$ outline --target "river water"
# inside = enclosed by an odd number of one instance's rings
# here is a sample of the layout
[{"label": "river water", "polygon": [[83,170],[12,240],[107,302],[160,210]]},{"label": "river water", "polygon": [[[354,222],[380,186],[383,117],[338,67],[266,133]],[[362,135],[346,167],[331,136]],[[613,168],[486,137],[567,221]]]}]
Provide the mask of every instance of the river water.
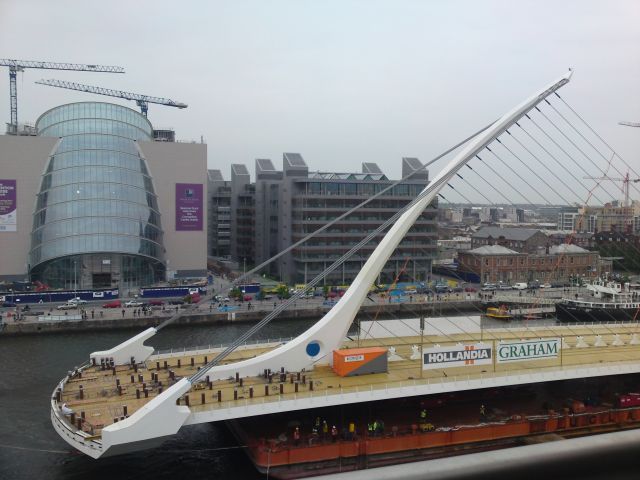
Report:
[{"label": "river water", "polygon": [[[137,331],[122,330],[105,332],[85,332],[40,336],[0,337],[0,480],[43,479],[120,480],[129,479],[207,479],[226,480],[262,478],[223,426],[214,423],[183,428],[178,435],[159,448],[96,461],[72,451],[51,427],[49,416],[49,397],[54,387],[70,368],[86,360],[90,352],[111,347],[133,335]],[[624,445],[615,455],[607,454],[606,458],[593,457],[576,463],[567,464],[558,459],[553,463],[519,472],[505,471],[491,476],[492,480],[520,478],[576,478],[593,480],[638,478],[640,447]],[[186,347],[230,342],[251,326],[246,324],[217,326],[182,326],[165,329],[148,342],[156,348]],[[310,326],[310,321],[291,320],[274,322],[257,335],[263,339],[295,336]],[[473,478],[487,478],[480,475]]]}]

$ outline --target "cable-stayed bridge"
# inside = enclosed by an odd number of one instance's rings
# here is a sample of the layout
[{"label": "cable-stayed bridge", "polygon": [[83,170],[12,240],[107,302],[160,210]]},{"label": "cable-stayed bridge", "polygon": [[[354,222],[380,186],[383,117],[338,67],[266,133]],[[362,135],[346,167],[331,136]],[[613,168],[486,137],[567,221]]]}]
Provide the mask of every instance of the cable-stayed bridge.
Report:
[{"label": "cable-stayed bridge", "polygon": [[[172,321],[175,317],[108,350],[92,353],[88,362],[73,371],[56,387],[51,400],[52,425],[69,444],[95,458],[150,447],[175,434],[183,425],[335,405],[489,387],[640,372],[639,326],[637,321],[579,325],[520,325],[514,328],[482,329],[475,316],[463,315],[457,320],[428,321],[428,330],[418,318],[426,314],[417,308],[414,320],[398,320],[404,327],[402,335],[391,331],[386,335],[348,335],[354,319],[381,269],[424,209],[438,198],[445,203],[481,203],[491,205],[602,205],[618,193],[603,181],[585,183],[584,177],[622,176],[628,171],[638,175],[558,92],[572,79],[570,71],[429,163],[424,168],[443,158],[446,163],[413,201],[359,241],[306,286],[312,288],[365,245],[378,244],[343,297],[321,320],[299,336],[283,344],[246,344],[251,337],[301,297],[303,291],[293,295],[227,347],[153,355],[153,348],[143,344]],[[343,348],[376,346],[388,349],[388,371],[367,376],[341,377],[331,368],[334,352]],[[423,368],[424,350],[462,344],[490,353],[489,361],[479,361],[448,370]],[[564,267],[561,254],[547,272]],[[366,206],[376,195],[343,216]],[[75,411],[66,416],[62,405]],[[341,216],[325,226],[323,230],[340,220]],[[265,263],[246,274],[257,272]]]}]

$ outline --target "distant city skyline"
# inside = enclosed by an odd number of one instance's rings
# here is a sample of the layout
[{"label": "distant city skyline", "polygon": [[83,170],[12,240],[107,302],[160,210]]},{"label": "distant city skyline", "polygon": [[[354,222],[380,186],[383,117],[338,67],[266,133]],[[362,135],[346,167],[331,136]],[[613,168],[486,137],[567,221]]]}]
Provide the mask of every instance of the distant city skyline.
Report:
[{"label": "distant city skyline", "polygon": [[[149,118],[156,128],[173,127],[180,139],[206,140],[208,147],[208,166],[229,175],[231,163],[245,163],[253,176],[254,158],[271,158],[279,169],[283,152],[300,152],[311,168],[332,171],[358,171],[363,161],[376,162],[389,178],[400,178],[400,158],[411,155],[425,162],[505,112],[528,95],[573,67],[577,73],[562,94],[627,161],[636,160],[640,149],[640,130],[617,125],[620,120],[640,121],[640,4],[632,1],[425,2],[339,1],[317,2],[196,2],[177,10],[172,2],[110,2],[108,6],[77,1],[25,2],[2,0],[0,4],[0,58],[121,65],[128,71],[124,75],[28,70],[18,77],[19,120],[32,122],[47,109],[65,103],[90,100],[118,103],[137,109],[133,102],[34,85],[40,78],[56,78],[169,98],[190,104],[186,110],[150,105]],[[9,120],[9,90],[7,69],[0,69],[0,113],[3,123]],[[438,171],[442,161],[429,170]]]}]

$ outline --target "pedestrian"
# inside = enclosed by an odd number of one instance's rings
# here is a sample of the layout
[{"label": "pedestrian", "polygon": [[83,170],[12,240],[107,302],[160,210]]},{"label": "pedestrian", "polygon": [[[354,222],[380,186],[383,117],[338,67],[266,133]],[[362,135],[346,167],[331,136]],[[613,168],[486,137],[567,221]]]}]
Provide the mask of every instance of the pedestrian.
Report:
[{"label": "pedestrian", "polygon": [[484,404],[483,403],[480,407],[480,420],[481,422],[485,422],[486,420],[486,412]]},{"label": "pedestrian", "polygon": [[122,318],[124,318],[125,313],[125,309],[122,309]]},{"label": "pedestrian", "polygon": [[95,311],[93,308],[91,311],[91,317],[93,321],[95,315]]},{"label": "pedestrian", "polygon": [[331,433],[332,443],[336,443],[337,442],[338,434],[338,430],[334,424],[331,429]]},{"label": "pedestrian", "polygon": [[294,443],[295,446],[299,446],[300,442],[300,432],[299,427],[296,427],[293,433]]}]

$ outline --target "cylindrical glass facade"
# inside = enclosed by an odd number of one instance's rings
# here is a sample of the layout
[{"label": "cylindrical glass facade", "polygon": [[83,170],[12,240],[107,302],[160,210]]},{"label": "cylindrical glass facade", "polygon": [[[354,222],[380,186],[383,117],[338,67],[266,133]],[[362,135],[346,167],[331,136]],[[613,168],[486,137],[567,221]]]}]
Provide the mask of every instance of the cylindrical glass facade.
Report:
[{"label": "cylindrical glass facade", "polygon": [[34,214],[30,258],[32,279],[41,281],[58,288],[91,288],[128,287],[151,284],[164,278],[165,272],[161,222],[155,193],[145,160],[140,156],[135,140],[151,141],[153,136],[152,126],[144,116],[126,107],[107,103],[83,102],[60,106],[46,112],[37,121],[38,134],[42,136],[58,136],[61,140],[53,156],[49,160],[43,176]]}]

